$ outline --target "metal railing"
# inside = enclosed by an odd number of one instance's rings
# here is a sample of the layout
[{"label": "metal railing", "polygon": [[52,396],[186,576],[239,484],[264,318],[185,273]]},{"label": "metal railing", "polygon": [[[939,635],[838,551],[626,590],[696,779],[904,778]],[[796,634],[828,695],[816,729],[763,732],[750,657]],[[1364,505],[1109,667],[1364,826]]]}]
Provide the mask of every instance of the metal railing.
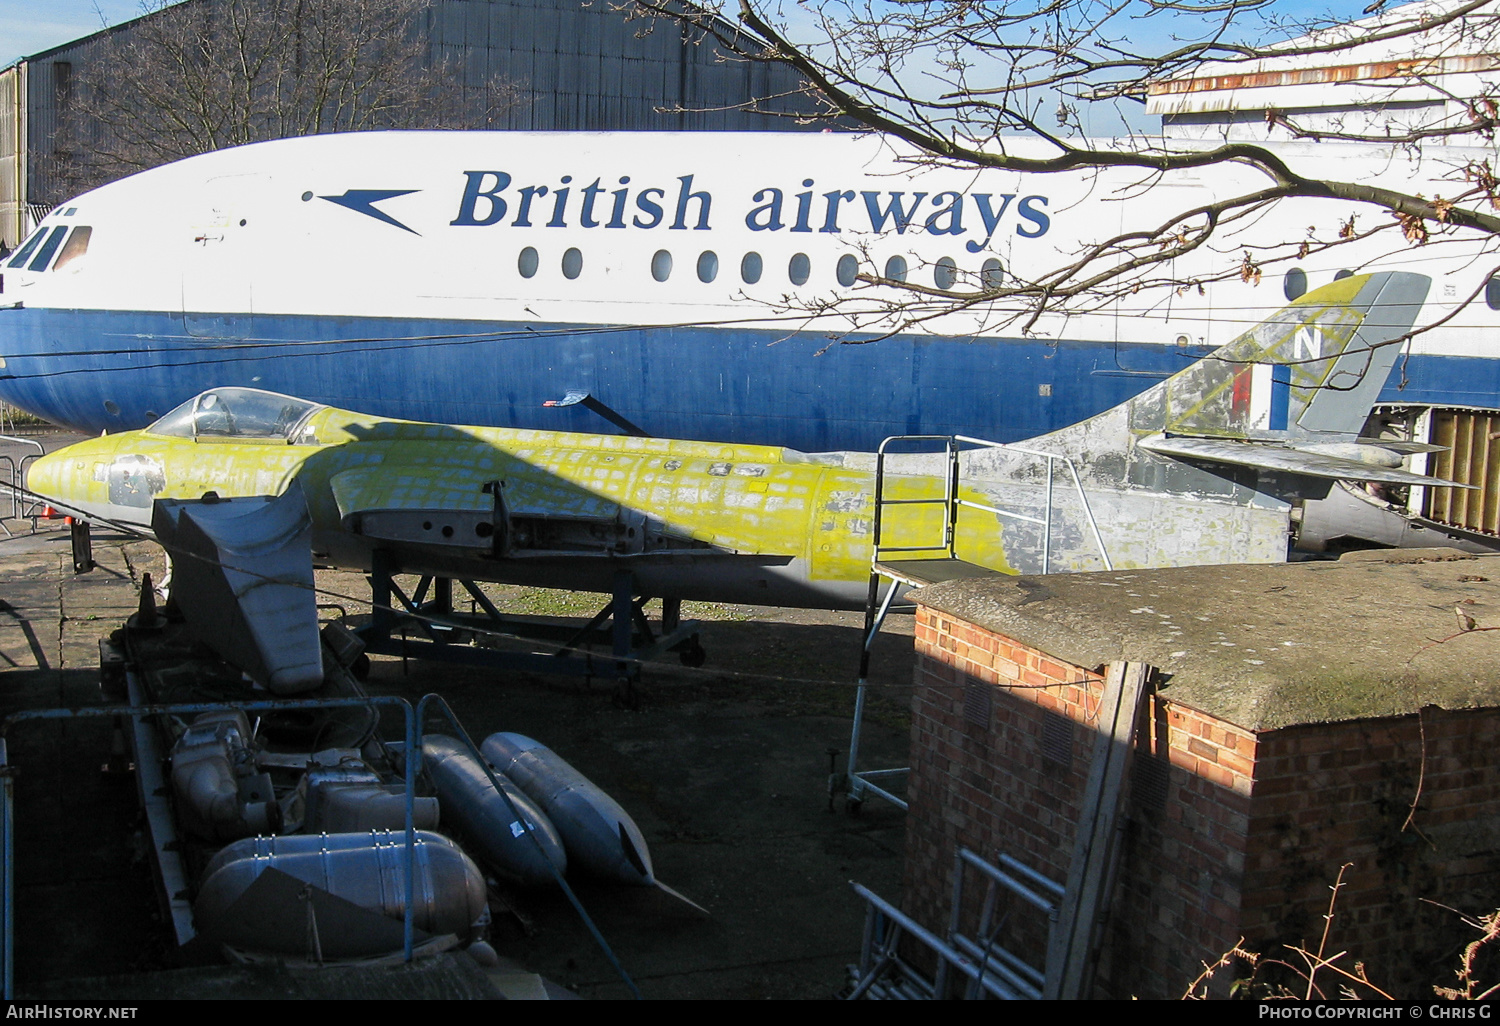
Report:
[{"label": "metal railing", "polygon": [[[996,908],[1002,888],[1046,917],[1049,942],[1052,928],[1057,922],[1065,888],[1003,852],[998,853],[995,863],[987,862],[969,849],[958,848],[955,857],[948,942],[958,951],[978,964],[981,976],[993,976],[1006,998],[1035,1000],[1042,998],[1045,986],[1045,967],[1038,967],[1000,942],[999,932],[1011,919],[1005,915],[996,923]],[[961,932],[966,867],[977,870],[987,881],[984,900],[973,938]],[[939,966],[935,989],[938,994],[945,993],[947,986],[947,963]],[[980,996],[972,978],[963,995],[971,1000]]]},{"label": "metal railing", "polygon": [[34,440],[0,434],[0,442],[22,445],[34,446],[38,452],[26,454],[19,459],[7,454],[0,454],[0,528],[9,538],[14,536],[6,521],[16,519],[31,519],[33,533],[36,528],[36,519],[41,513],[43,502],[27,494],[24,488],[25,474],[30,465],[45,451],[42,445]]},{"label": "metal railing", "polygon": [[[868,905],[859,965],[851,967],[851,987],[846,999],[942,1000],[949,997],[954,977],[961,977],[964,985],[958,995],[965,999],[1035,1000],[1043,996],[1045,972],[998,942],[995,912],[1001,889],[1046,915],[1049,929],[1056,920],[1064,888],[1002,852],[993,864],[965,848],[959,848],[955,855],[950,923],[946,940],[933,933],[860,884],[851,884]],[[988,881],[977,925],[977,939],[961,933],[966,868],[978,870]],[[936,971],[929,980],[902,951],[920,944],[935,956]],[[1008,917],[1000,917],[999,928],[1007,925]]]},{"label": "metal railing", "polygon": [[[866,607],[865,626],[847,765],[842,781],[847,782],[849,801],[857,808],[867,791],[905,810],[908,803],[874,780],[886,781],[909,774],[909,767],[882,769],[859,769],[862,723],[865,710],[871,649],[898,592],[898,582],[881,563],[892,554],[941,553],[944,559],[959,560],[958,526],[961,510],[970,509],[1039,526],[1042,531],[1042,573],[1051,573],[1055,486],[1060,463],[1065,468],[1105,570],[1113,569],[1075,464],[1069,457],[962,435],[911,435],[886,438],[877,449],[874,486],[872,565]],[[1039,517],[962,497],[961,452],[974,449],[990,449],[1046,462],[1043,515]],[[886,461],[892,457],[935,457],[941,453],[945,461],[942,475],[901,475],[904,480],[942,480],[941,493],[890,499],[885,493],[889,471]],[[899,545],[886,543],[886,507],[935,506],[943,507],[939,537],[905,537]],[[891,452],[892,447],[913,443],[942,443],[939,451]],[[882,598],[879,593],[879,579],[888,576],[892,582]],[[830,782],[830,796],[840,781],[837,774]]]},{"label": "metal railing", "polygon": [[[1042,573],[1050,573],[1056,478],[1059,463],[1066,468],[1082,512],[1106,570],[1113,569],[1075,464],[1070,457],[967,436],[908,435],[890,437],[882,442],[876,454],[873,537],[874,541],[873,560],[878,563],[886,554],[944,551],[948,558],[957,558],[958,524],[961,509],[971,509],[1039,526],[1042,530]],[[1039,517],[963,498],[960,491],[960,455],[966,446],[972,449],[990,449],[1046,462],[1043,515]],[[934,452],[890,452],[890,446],[919,442],[941,442],[946,464],[941,495],[896,499],[885,497],[887,459],[893,456],[938,455]],[[907,505],[941,505],[944,509],[941,536],[936,543],[889,545],[884,543],[884,507]]]}]

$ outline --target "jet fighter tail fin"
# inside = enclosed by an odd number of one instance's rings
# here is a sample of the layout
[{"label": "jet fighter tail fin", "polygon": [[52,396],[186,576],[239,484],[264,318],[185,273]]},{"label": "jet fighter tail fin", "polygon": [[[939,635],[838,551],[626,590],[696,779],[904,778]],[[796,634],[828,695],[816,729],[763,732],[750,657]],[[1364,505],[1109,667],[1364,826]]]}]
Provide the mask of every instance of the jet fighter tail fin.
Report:
[{"label": "jet fighter tail fin", "polygon": [[1099,457],[1100,440],[1127,434],[1140,449],[1170,457],[1315,477],[1430,485],[1450,483],[1401,470],[1401,452],[1358,437],[1426,297],[1431,279],[1415,273],[1393,271],[1347,277],[1299,298],[1241,336],[1163,382],[1099,416],[1028,442],[1030,446],[1084,460]]}]

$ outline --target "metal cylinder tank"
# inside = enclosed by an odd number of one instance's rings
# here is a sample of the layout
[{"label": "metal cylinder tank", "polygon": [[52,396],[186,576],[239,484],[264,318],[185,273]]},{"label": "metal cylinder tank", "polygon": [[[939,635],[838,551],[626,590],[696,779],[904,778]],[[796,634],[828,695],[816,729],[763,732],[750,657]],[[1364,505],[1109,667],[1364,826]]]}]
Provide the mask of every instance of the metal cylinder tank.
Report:
[{"label": "metal cylinder tank", "polygon": [[571,863],[591,874],[620,882],[643,885],[657,884],[646,843],[636,823],[614,800],[553,751],[530,737],[508,732],[493,734],[481,744],[481,752],[490,764],[513,781],[548,814],[561,836]]},{"label": "metal cylinder tank", "polygon": [[[539,806],[504,776],[498,777],[509,803],[497,792],[482,767],[456,739],[435,734],[423,740],[423,766],[438,793],[443,823],[458,828],[480,856],[502,873],[527,886],[543,886],[554,882],[553,866],[559,875],[567,870],[567,855],[556,828]],[[530,830],[522,826],[522,816]]]},{"label": "metal cylinder tank", "polygon": [[[374,831],[363,833],[251,837],[224,848],[208,864],[193,909],[198,932],[212,941],[246,949],[304,955],[315,949],[318,958],[362,958],[398,949],[407,900],[405,831]],[[454,934],[465,942],[479,937],[488,921],[486,885],[481,871],[449,838],[423,830],[416,834],[414,924],[425,935]]]}]

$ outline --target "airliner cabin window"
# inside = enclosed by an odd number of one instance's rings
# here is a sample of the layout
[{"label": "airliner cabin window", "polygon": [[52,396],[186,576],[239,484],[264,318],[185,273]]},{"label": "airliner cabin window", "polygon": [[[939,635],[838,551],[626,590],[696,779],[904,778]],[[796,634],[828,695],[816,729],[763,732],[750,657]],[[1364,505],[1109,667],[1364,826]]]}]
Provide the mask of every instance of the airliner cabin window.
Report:
[{"label": "airliner cabin window", "polygon": [[86,254],[91,237],[92,228],[87,226],[81,226],[73,229],[53,266],[53,271],[60,270],[68,264]]},{"label": "airliner cabin window", "polygon": [[1500,310],[1500,277],[1492,277],[1487,282],[1485,288],[1485,300],[1488,307],[1493,310]]},{"label": "airliner cabin window", "polygon": [[805,284],[810,276],[810,259],[805,253],[795,253],[789,263],[788,275],[792,283],[799,286]]},{"label": "airliner cabin window", "polygon": [[704,283],[711,283],[716,279],[719,268],[719,261],[717,255],[711,251],[705,251],[698,257],[697,268],[697,274],[700,281]]},{"label": "airliner cabin window", "polygon": [[539,266],[539,258],[538,251],[532,247],[526,247],[519,253],[518,264],[518,270],[522,277],[530,279],[537,273]]},{"label": "airliner cabin window", "polygon": [[1334,276],[1334,280],[1341,280],[1353,276],[1354,271],[1349,269],[1340,269]]},{"label": "airliner cabin window", "polygon": [[981,272],[982,285],[987,290],[996,290],[1002,287],[1004,279],[1003,267],[999,260],[994,258],[989,258],[984,261]]},{"label": "airliner cabin window", "polygon": [[885,264],[884,277],[893,281],[906,282],[908,271],[907,261],[900,256],[891,256]]},{"label": "airliner cabin window", "polygon": [[743,281],[748,284],[756,284],[760,279],[763,272],[763,259],[757,252],[747,252],[742,259],[741,266],[741,276]]},{"label": "airliner cabin window", "polygon": [[7,266],[15,268],[23,267],[49,231],[45,228],[38,228],[25,242],[9,261]]},{"label": "airliner cabin window", "polygon": [[847,287],[852,286],[856,279],[858,271],[858,260],[853,254],[843,254],[836,264],[836,275],[838,283],[842,286]]},{"label": "airliner cabin window", "polygon": [[934,268],[934,282],[936,287],[940,289],[951,289],[957,281],[957,264],[951,257],[943,257],[938,260]]},{"label": "airliner cabin window", "polygon": [[1306,272],[1299,268],[1292,268],[1286,272],[1284,280],[1284,295],[1289,301],[1298,299],[1306,293],[1308,285]]},{"label": "airliner cabin window", "polygon": [[67,231],[67,226],[60,226],[53,229],[51,234],[42,245],[37,254],[27,268],[31,271],[43,271],[56,251]]},{"label": "airliner cabin window", "polygon": [[583,262],[581,251],[577,248],[570,248],[563,254],[562,265],[562,271],[565,277],[570,280],[577,279],[581,273]]},{"label": "airliner cabin window", "polygon": [[651,267],[652,277],[658,282],[664,282],[668,280],[671,274],[673,266],[673,259],[671,253],[666,250],[659,250],[652,256]]}]

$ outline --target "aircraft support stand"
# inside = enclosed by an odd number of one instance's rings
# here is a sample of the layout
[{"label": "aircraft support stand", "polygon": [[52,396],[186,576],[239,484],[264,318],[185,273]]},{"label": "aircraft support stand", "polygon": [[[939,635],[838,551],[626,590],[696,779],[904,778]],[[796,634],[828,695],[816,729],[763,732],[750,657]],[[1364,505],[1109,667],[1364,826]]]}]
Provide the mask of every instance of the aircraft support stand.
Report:
[{"label": "aircraft support stand", "polygon": [[899,588],[893,580],[883,599],[879,599],[880,572],[872,572],[866,606],[862,649],[846,771],[842,778],[835,775],[830,790],[835,790],[841,781],[846,788],[846,810],[857,815],[867,791],[896,805],[904,811],[909,807],[907,802],[872,782],[876,778],[904,776],[909,773],[909,767],[858,771],[859,744],[867,694],[871,649]]},{"label": "aircraft support stand", "polygon": [[[400,571],[389,550],[375,550],[370,577],[373,610],[370,623],[360,633],[367,652],[461,663],[550,675],[611,678],[617,683],[617,700],[633,708],[638,702],[637,686],[642,664],[668,651],[676,652],[684,666],[701,666],[705,657],[697,621],[681,621],[681,600],[664,598],[659,632],[653,629],[643,609],[651,597],[638,594],[634,573],[624,569],[615,574],[613,593],[600,611],[583,627],[561,624],[547,617],[504,615],[474,580],[456,579],[472,600],[477,612],[465,613],[454,611],[454,579],[424,575],[410,597],[394,579]],[[523,642],[540,642],[556,649],[551,652],[509,652],[462,643],[487,636],[498,636]],[[590,645],[609,646],[607,658],[584,649]]]}]

